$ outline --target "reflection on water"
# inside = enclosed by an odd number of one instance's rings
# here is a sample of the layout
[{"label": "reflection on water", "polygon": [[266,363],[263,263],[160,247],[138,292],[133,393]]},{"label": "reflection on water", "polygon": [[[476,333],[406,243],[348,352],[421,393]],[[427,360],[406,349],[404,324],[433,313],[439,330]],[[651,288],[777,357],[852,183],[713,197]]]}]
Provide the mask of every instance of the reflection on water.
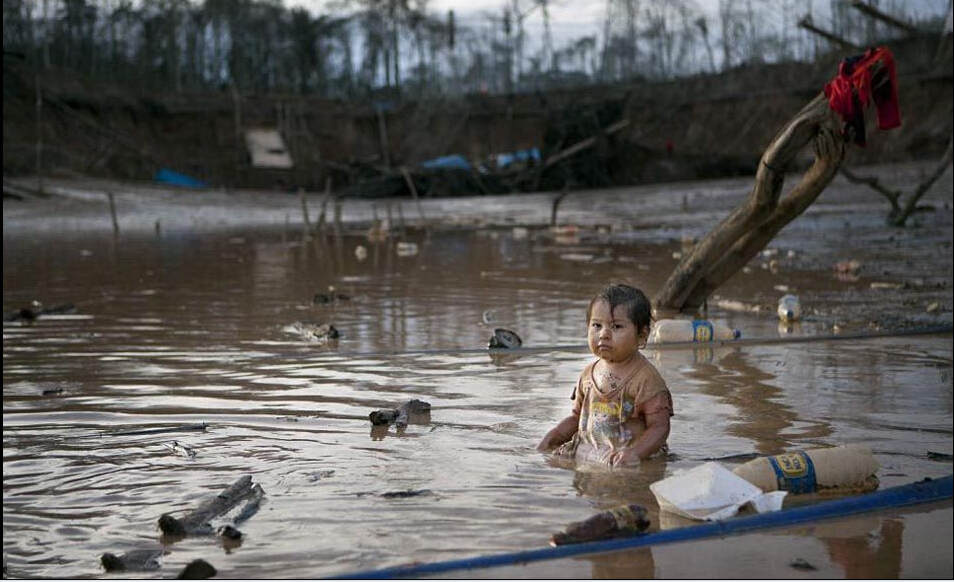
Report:
[{"label": "reflection on water", "polygon": [[[647,484],[708,458],[747,452],[775,453],[789,448],[864,442],[876,449],[886,486],[949,473],[951,464],[927,460],[926,451],[951,452],[951,336],[743,346],[710,350],[649,350],[675,396],[670,458],[646,462],[638,471],[590,472],[554,467],[533,449],[544,432],[569,411],[571,386],[590,358],[584,345],[584,308],[591,294],[606,281],[625,279],[652,292],[672,268],[669,252],[651,245],[585,239],[562,244],[543,235],[500,231],[415,232],[377,242],[358,237],[302,239],[269,231],[201,236],[168,232],[144,238],[19,237],[4,240],[4,312],[38,299],[47,303],[74,302],[79,314],[4,325],[4,558],[13,577],[86,577],[102,575],[98,555],[159,546],[157,519],[163,512],[183,512],[247,473],[267,491],[261,511],[243,525],[243,543],[225,547],[216,539],[189,539],[165,546],[162,571],[143,574],[165,578],[196,557],[210,561],[224,577],[317,577],[360,569],[542,547],[552,533],[605,507],[633,500],[648,506],[655,530],[661,521]],[[593,561],[592,577],[666,573],[667,550],[653,549]],[[430,415],[412,419],[406,427],[372,427],[367,414],[415,398],[431,403]],[[891,540],[904,522],[884,523],[877,551],[889,577],[907,559]],[[839,554],[864,555],[868,532],[834,543],[811,531],[795,539],[825,542],[834,564]],[[336,344],[315,343],[287,329],[294,323],[332,324],[342,333]],[[488,353],[487,340],[498,325],[516,331],[530,350]],[[752,314],[723,314],[752,336],[778,336],[776,321]],[[397,242],[415,242],[417,253],[399,252]],[[172,442],[195,451],[195,458],[176,454]],[[315,300],[331,288],[340,298]],[[578,261],[583,254],[612,260]],[[847,563],[836,575],[855,575]]]}]

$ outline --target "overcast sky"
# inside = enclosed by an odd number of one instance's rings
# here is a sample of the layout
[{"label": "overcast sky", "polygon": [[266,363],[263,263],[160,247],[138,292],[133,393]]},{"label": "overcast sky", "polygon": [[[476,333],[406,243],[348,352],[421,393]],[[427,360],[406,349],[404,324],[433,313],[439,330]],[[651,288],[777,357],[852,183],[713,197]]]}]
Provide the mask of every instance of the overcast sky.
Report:
[{"label": "overcast sky", "polygon": [[[590,35],[601,35],[606,12],[607,0],[548,0],[551,32],[555,47],[559,48],[571,40]],[[434,15],[443,15],[453,8],[457,20],[460,24],[479,30],[494,26],[487,16],[491,14],[501,15],[505,7],[511,4],[511,0],[429,0],[427,10]],[[890,13],[892,5],[903,5],[909,12],[923,16],[948,13],[951,0],[880,0],[879,6]],[[525,25],[531,46],[541,42],[543,29],[541,9],[536,8],[527,15]],[[804,0],[804,12],[809,13],[809,3],[816,23],[823,26],[827,20],[832,2],[845,0]],[[327,13],[329,0],[284,0],[285,7],[302,6],[316,14]],[[694,3],[715,25],[719,0],[683,0],[688,3]],[[766,5],[779,4],[778,0],[752,0],[755,5]],[[666,0],[640,0],[643,5]],[[531,6],[531,0],[521,0],[521,6]],[[747,0],[735,0],[742,8]],[[717,29],[713,25],[714,32],[718,34]]]}]

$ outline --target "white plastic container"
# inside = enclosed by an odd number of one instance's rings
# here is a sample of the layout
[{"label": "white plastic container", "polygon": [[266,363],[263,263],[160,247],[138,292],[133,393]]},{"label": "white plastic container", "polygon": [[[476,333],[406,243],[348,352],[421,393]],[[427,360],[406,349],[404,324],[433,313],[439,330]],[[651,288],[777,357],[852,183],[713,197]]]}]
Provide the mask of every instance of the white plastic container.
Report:
[{"label": "white plastic container", "polygon": [[766,495],[762,490],[715,462],[710,462],[689,470],[681,472],[650,485],[650,489],[655,496],[661,510],[696,520],[714,521],[733,517],[745,504],[752,503],[757,512],[780,510],[786,492],[777,492]]},{"label": "white plastic container", "polygon": [[665,319],[654,322],[648,342],[653,343],[676,342],[702,342],[718,340],[731,340],[741,338],[741,332],[722,323],[709,320],[687,320]]}]

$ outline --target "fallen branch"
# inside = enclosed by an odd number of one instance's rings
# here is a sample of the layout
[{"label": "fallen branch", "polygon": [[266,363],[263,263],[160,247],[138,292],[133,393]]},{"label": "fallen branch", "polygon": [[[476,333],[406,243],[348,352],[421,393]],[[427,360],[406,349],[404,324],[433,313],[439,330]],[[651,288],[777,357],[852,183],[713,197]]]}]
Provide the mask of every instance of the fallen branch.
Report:
[{"label": "fallen branch", "polygon": [[882,184],[876,177],[862,177],[855,174],[847,168],[841,168],[841,173],[851,182],[865,184],[883,195],[890,203],[892,208],[889,214],[889,223],[893,226],[904,226],[907,220],[916,210],[918,201],[943,174],[947,168],[954,160],[954,135],[949,140],[946,150],[933,170],[917,187],[902,210],[900,203],[902,192],[892,190]]},{"label": "fallen branch", "polygon": [[798,26],[805,29],[846,50],[857,52],[861,51],[862,47],[850,41],[838,36],[833,33],[815,26],[810,15],[807,15],[798,22]]},{"label": "fallen branch", "polygon": [[605,128],[600,134],[583,139],[547,158],[543,164],[541,169],[546,169],[575,154],[596,145],[601,137],[612,135],[629,125],[629,119],[624,118]]},{"label": "fallen branch", "polygon": [[888,200],[892,207],[890,216],[894,216],[900,213],[901,209],[898,201],[901,195],[900,191],[891,190],[885,186],[876,178],[859,176],[847,167],[840,168],[841,174],[850,182],[863,184],[867,185],[881,194]]},{"label": "fallen branch", "polygon": [[[263,491],[259,485],[252,486],[252,479],[250,475],[245,475],[216,496],[204,502],[197,508],[182,518],[176,518],[169,514],[163,514],[158,521],[162,533],[170,536],[213,535],[215,531],[210,521],[214,518],[227,512],[247,498],[252,497],[252,503],[258,504]],[[256,493],[256,488],[262,492]]]}]

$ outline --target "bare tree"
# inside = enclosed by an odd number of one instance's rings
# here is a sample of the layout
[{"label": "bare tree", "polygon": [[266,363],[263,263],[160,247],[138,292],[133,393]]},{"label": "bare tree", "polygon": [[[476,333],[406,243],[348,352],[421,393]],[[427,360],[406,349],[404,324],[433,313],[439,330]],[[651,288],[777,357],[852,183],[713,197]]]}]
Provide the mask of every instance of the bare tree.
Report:
[{"label": "bare tree", "polygon": [[[846,144],[841,132],[841,122],[832,111],[824,94],[820,94],[800,111],[776,136],[763,154],[755,178],[755,184],[747,200],[725,218],[683,258],[657,294],[654,302],[661,311],[679,311],[699,308],[710,294],[763,249],[783,227],[805,210],[834,178],[845,155]],[[806,171],[801,180],[784,198],[780,198],[786,170],[802,148],[809,144],[813,145],[815,156],[814,164]]]}]

